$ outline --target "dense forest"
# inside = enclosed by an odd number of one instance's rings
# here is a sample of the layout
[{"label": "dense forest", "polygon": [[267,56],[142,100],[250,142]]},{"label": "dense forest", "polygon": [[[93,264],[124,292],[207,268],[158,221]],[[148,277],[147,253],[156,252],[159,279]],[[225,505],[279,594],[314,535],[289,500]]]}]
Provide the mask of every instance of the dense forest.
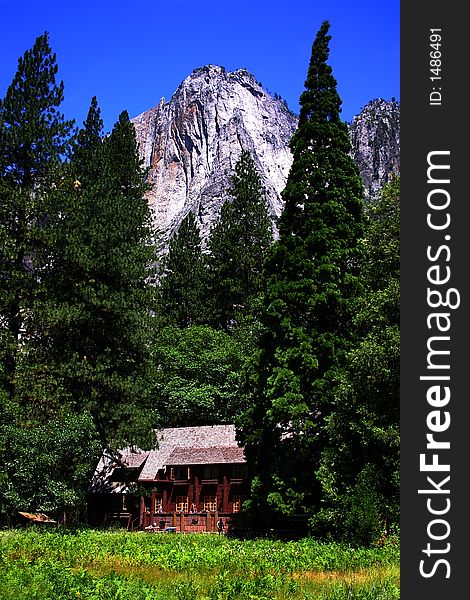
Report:
[{"label": "dense forest", "polygon": [[399,524],[399,178],[390,179],[375,203],[364,202],[364,186],[352,156],[347,124],[341,120],[341,101],[329,62],[329,23],[324,21],[315,38],[300,106],[299,125],[289,144],[294,158],[283,196],[284,210],[276,225],[280,235],[275,239],[260,176],[248,151],[243,151],[205,252],[194,215],[189,212],[163,254],[146,199],[147,181],[128,114],[124,110],[110,133],[104,132],[97,99],[92,97],[86,121],[78,127],[60,113],[65,84],[56,80],[57,62],[45,32],[19,60],[17,72],[0,105],[0,521],[9,524],[18,511],[39,511],[81,519],[90,477],[103,448],[154,447],[156,428],[235,423],[253,476],[245,511],[268,523],[278,515],[307,514],[312,534],[367,545]]}]

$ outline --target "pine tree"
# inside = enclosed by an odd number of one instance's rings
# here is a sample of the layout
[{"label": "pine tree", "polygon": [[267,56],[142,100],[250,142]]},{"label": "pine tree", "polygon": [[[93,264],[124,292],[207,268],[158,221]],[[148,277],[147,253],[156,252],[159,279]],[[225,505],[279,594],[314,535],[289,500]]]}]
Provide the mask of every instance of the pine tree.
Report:
[{"label": "pine tree", "polygon": [[32,306],[35,295],[40,285],[39,272],[51,262],[48,253],[48,224],[57,212],[57,208],[50,205],[50,190],[60,184],[62,157],[67,153],[72,126],[58,110],[63,98],[63,82],[56,83],[57,66],[55,54],[50,50],[48,33],[44,33],[36,39],[34,46],[19,59],[17,71],[4,99],[0,101],[0,326],[2,356],[2,380],[12,400],[16,395],[20,347],[25,345],[34,335],[34,326],[32,320]]},{"label": "pine tree", "polygon": [[72,171],[75,175],[74,183],[74,187],[77,191],[84,185],[91,185],[99,180],[103,166],[101,163],[101,159],[103,132],[103,123],[100,110],[96,96],[94,96],[91,101],[87,116],[82,127],[78,132],[73,148]]},{"label": "pine tree", "polygon": [[[44,508],[45,497],[56,497],[56,505],[69,508],[73,501],[85,498],[76,484],[83,485],[96,458],[94,442],[97,437],[87,415],[70,414],[48,359],[50,355],[43,352],[50,342],[48,328],[43,325],[50,320],[50,290],[48,283],[56,258],[57,226],[65,214],[64,201],[67,189],[73,190],[64,159],[69,153],[74,123],[65,120],[59,109],[63,96],[63,83],[56,83],[57,67],[56,58],[49,45],[49,36],[45,32],[18,61],[18,69],[4,99],[0,101],[0,346],[1,350],[0,383],[0,437],[3,443],[0,458],[0,496],[1,518],[26,506],[36,511]],[[79,455],[69,450],[89,442],[87,450]],[[34,469],[29,473],[20,455],[22,451]],[[61,461],[60,476],[51,475],[52,465],[57,473],[57,460]],[[37,465],[45,467],[39,479]]]},{"label": "pine tree", "polygon": [[335,386],[344,367],[345,355],[351,344],[352,301],[359,288],[357,269],[359,252],[358,243],[363,231],[363,186],[358,170],[351,157],[347,125],[340,120],[341,102],[331,68],[327,63],[329,52],[329,22],[323,22],[314,42],[304,91],[301,95],[299,125],[290,143],[294,159],[283,196],[285,207],[279,222],[280,240],[274,244],[266,262],[267,290],[262,320],[266,331],[246,376],[246,393],[252,405],[239,420],[240,437],[254,472],[251,503],[253,508],[276,513],[313,512],[319,500],[319,489],[315,477],[321,449],[325,438],[324,425],[331,408]]},{"label": "pine tree", "polygon": [[138,155],[134,130],[124,110],[110,135],[103,138],[99,109],[94,98],[87,119],[78,135],[70,167],[75,183],[64,191],[66,211],[58,225],[57,255],[46,283],[49,287],[49,311],[44,326],[42,352],[54,369],[61,393],[77,412],[91,414],[102,441],[107,446],[129,443],[149,444],[153,415],[146,401],[152,324],[150,315],[154,305],[152,288],[149,283],[150,270],[154,257],[149,207],[144,197],[146,188],[145,177]]},{"label": "pine tree", "polygon": [[207,271],[204,257],[202,253],[200,235],[193,213],[189,212],[187,216],[183,219],[178,230],[170,241],[168,255],[164,261],[163,274],[160,283],[159,317],[164,324],[180,327],[185,327],[201,324],[205,322],[207,311],[206,305],[207,299]]},{"label": "pine tree", "polygon": [[262,272],[262,267],[266,251],[273,239],[271,223],[266,204],[265,192],[253,161],[248,151],[243,151],[236,165],[230,191],[231,199],[226,201],[221,210],[220,217],[213,229],[209,242],[210,257],[209,262],[212,283],[213,315],[213,325],[228,330],[252,313],[254,301],[263,289],[264,282]]}]

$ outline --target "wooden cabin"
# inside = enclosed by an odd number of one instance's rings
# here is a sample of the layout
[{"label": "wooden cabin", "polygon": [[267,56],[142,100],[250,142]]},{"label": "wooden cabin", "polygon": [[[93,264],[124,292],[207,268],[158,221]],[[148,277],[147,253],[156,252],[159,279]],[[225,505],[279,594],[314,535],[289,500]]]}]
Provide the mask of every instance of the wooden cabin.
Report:
[{"label": "wooden cabin", "polygon": [[236,444],[234,424],[195,427],[167,428],[158,431],[158,449],[147,452],[133,451],[124,448],[114,457],[104,453],[95,471],[88,493],[88,519],[90,524],[100,526],[118,522],[130,530],[138,529],[150,531],[216,531],[216,521],[221,517],[228,528],[232,516],[240,511],[242,503],[248,492],[249,484],[247,466],[243,450]]}]

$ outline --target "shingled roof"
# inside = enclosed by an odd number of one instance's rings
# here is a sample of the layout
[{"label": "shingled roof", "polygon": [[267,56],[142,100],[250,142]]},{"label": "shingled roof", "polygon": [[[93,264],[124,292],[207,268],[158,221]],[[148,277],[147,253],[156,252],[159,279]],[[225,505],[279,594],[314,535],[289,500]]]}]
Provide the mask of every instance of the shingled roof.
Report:
[{"label": "shingled roof", "polygon": [[167,465],[176,466],[202,464],[245,463],[244,453],[242,448],[213,447],[207,448],[181,448],[177,447],[173,451],[167,459]]},{"label": "shingled roof", "polygon": [[113,481],[113,469],[123,466],[141,470],[138,478],[138,482],[152,481],[156,479],[158,471],[168,466],[201,464],[246,463],[243,449],[239,447],[235,438],[235,425],[216,425],[207,426],[160,429],[157,433],[158,449],[147,452],[124,450],[120,452],[120,464],[112,457],[105,453],[100,460],[95,472],[89,491],[97,493],[126,493],[130,491],[125,483]]},{"label": "shingled roof", "polygon": [[155,479],[158,471],[168,465],[205,464],[236,463],[245,462],[243,451],[238,445],[235,436],[235,425],[215,425],[209,426],[174,428],[161,429],[158,434],[158,449],[151,451],[139,477],[139,481],[151,481]]}]

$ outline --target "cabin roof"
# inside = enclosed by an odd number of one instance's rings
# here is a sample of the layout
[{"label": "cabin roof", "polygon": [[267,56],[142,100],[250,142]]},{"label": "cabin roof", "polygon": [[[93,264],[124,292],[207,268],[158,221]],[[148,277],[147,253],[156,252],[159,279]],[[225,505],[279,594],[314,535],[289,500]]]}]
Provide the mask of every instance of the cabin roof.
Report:
[{"label": "cabin roof", "polygon": [[[245,462],[243,451],[238,445],[235,436],[235,425],[215,425],[209,426],[174,428],[161,429],[157,435],[158,449],[151,451],[139,477],[139,481],[154,480],[159,470],[168,465],[207,464],[225,463],[230,462],[228,449],[232,449],[233,462]],[[221,457],[223,460],[214,460]],[[225,458],[222,457],[225,450]],[[239,457],[243,455],[243,461]]]},{"label": "cabin roof", "polygon": [[192,448],[183,448],[177,447],[172,451],[167,460],[167,464],[171,466],[179,466],[199,464],[207,464],[242,463],[246,462],[242,448],[220,447],[200,448],[196,449]]},{"label": "cabin roof", "polygon": [[105,452],[102,456],[95,471],[89,490],[95,493],[126,493],[130,492],[128,483],[113,480],[115,469],[124,467],[137,470],[135,481],[142,482],[155,480],[160,469],[170,466],[197,464],[223,464],[242,463],[246,462],[243,450],[238,444],[235,437],[235,425],[229,425],[221,425],[175,428],[166,428],[157,431],[157,438],[158,448],[147,452],[143,452],[138,450],[124,449],[119,452],[117,457],[113,457]]}]

